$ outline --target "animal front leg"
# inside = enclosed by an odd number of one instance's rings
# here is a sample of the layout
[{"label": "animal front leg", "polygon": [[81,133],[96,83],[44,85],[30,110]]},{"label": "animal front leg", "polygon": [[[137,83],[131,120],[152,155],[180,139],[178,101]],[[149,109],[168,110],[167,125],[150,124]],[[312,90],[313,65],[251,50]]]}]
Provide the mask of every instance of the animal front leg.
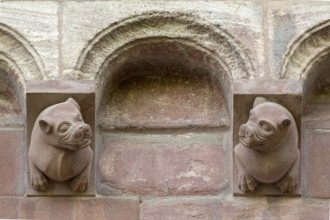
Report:
[{"label": "animal front leg", "polygon": [[297,149],[298,155],[297,153],[297,157],[294,163],[290,169],[286,174],[280,181],[276,183],[276,185],[280,190],[282,192],[289,192],[291,193],[295,191],[297,187],[299,174],[300,153]]},{"label": "animal front leg", "polygon": [[255,191],[258,185],[258,183],[244,168],[238,157],[235,154],[235,159],[238,171],[238,187],[244,192],[250,191],[253,192]]},{"label": "animal front leg", "polygon": [[74,192],[75,191],[83,192],[87,190],[89,182],[91,167],[91,161],[88,165],[80,174],[73,178],[70,184],[70,186]]},{"label": "animal front leg", "polygon": [[31,184],[33,188],[39,191],[43,191],[47,189],[48,185],[48,183],[47,179],[43,173],[34,165],[30,158],[29,159],[29,164],[30,174],[30,178]]}]

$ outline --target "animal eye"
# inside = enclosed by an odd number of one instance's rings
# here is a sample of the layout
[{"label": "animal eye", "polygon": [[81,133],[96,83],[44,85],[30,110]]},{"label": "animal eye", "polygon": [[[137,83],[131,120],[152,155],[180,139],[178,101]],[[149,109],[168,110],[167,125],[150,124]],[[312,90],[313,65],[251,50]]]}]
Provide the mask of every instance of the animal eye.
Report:
[{"label": "animal eye", "polygon": [[259,125],[263,131],[264,130],[265,132],[269,132],[273,131],[273,126],[268,123],[264,121],[261,121]]},{"label": "animal eye", "polygon": [[70,125],[69,123],[64,123],[60,125],[58,129],[59,133],[63,133],[67,131],[69,129]]},{"label": "animal eye", "polygon": [[81,122],[82,121],[83,121],[82,117],[79,113],[79,115],[77,115],[77,121]]}]

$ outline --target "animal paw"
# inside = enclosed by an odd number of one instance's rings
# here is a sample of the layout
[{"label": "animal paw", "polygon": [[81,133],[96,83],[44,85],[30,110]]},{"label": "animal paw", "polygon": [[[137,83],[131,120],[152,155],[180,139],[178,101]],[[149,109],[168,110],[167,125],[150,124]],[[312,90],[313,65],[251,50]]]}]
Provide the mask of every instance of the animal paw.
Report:
[{"label": "animal paw", "polygon": [[293,193],[296,189],[298,180],[297,177],[290,175],[286,175],[285,177],[278,182],[277,181],[276,185],[280,190],[282,193],[287,192]]},{"label": "animal paw", "polygon": [[48,185],[48,183],[47,179],[43,174],[38,172],[39,173],[36,173],[32,175],[31,176],[31,184],[33,188],[39,191],[43,191],[47,189]]},{"label": "animal paw", "polygon": [[258,185],[258,183],[251,175],[245,174],[241,174],[243,175],[239,175],[239,182],[238,187],[244,192],[250,191],[253,192],[255,191]]},{"label": "animal paw", "polygon": [[89,180],[88,176],[84,175],[79,175],[75,177],[74,177],[71,182],[70,184],[70,188],[71,187],[73,191],[83,192],[87,190],[88,184],[88,180]]}]

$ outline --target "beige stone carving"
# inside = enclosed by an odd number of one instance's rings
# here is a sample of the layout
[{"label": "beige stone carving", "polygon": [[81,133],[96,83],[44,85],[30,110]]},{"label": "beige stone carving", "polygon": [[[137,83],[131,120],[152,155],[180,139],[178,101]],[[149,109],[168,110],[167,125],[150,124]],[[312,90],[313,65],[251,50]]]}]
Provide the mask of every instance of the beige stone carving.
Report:
[{"label": "beige stone carving", "polygon": [[287,109],[280,105],[269,101],[262,97],[257,97],[254,102],[253,108],[250,112],[250,116],[248,121],[240,127],[238,134],[240,143],[236,145],[234,150],[236,163],[238,171],[238,187],[244,192],[251,191],[255,191],[259,183],[275,183],[281,192],[294,192],[297,186],[299,170],[300,153],[298,147],[298,135],[296,123],[292,115]]},{"label": "beige stone carving", "polygon": [[51,106],[42,111],[35,122],[32,132],[29,154],[30,179],[33,188],[40,191],[47,189],[49,180],[62,182],[71,179],[70,187],[75,191],[83,192],[87,190],[90,175],[91,163],[93,156],[93,152],[89,146],[91,142],[92,132],[90,125],[84,123],[78,103],[70,97],[67,101],[57,104]]}]

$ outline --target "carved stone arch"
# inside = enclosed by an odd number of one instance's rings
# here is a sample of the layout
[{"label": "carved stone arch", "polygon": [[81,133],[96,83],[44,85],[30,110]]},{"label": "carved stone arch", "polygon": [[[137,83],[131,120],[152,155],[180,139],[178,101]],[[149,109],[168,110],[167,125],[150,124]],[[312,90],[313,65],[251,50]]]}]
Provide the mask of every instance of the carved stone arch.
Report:
[{"label": "carved stone arch", "polygon": [[284,61],[282,65],[281,72],[281,78],[290,79],[306,79],[307,75],[311,72],[310,70],[326,56],[330,53],[330,19],[308,30],[294,41],[289,48],[285,55]]},{"label": "carved stone arch", "polygon": [[[97,104],[106,105],[100,101],[105,100],[103,94],[108,95],[103,91],[109,91],[116,86],[113,82],[118,83],[129,76],[122,76],[119,72],[123,73],[125,66],[134,66],[133,62],[139,60],[150,64],[152,57],[162,57],[156,63],[162,63],[161,59],[168,56],[176,64],[187,67],[190,65],[196,67],[186,71],[194,72],[196,68],[207,74],[211,74],[218,82],[221,87],[225,100],[226,111],[230,114],[231,98],[231,84],[232,78],[252,78],[254,68],[243,46],[231,35],[225,30],[220,27],[213,26],[198,18],[191,15],[176,13],[150,13],[127,18],[109,26],[95,36],[84,49],[79,58],[75,69],[80,75],[82,79],[95,79],[98,84],[98,90]],[[228,123],[229,117],[223,123]],[[170,60],[167,65],[172,65]]]},{"label": "carved stone arch", "polygon": [[14,62],[5,56],[0,52],[0,117],[1,115],[0,127],[22,127],[25,123],[25,103],[24,99],[25,89],[25,82],[23,76],[20,71],[20,69],[16,66]]},{"label": "carved stone arch", "polygon": [[137,40],[155,37],[165,37],[175,39],[186,40],[197,45],[200,45],[211,54],[223,62],[224,67],[231,71],[226,73],[235,78],[248,78],[252,77],[254,68],[245,50],[235,38],[225,30],[220,27],[213,26],[200,19],[190,15],[179,13],[174,13],[156,12],[130,17],[111,25],[96,35],[89,43],[82,52],[79,58],[76,66],[76,70],[81,71],[85,78],[97,78],[102,79],[102,76],[98,76],[105,61],[121,47],[128,45]]},{"label": "carved stone arch", "polygon": [[[18,71],[10,71],[13,73],[18,74],[22,74],[25,80],[42,79],[46,79],[47,76],[44,70],[43,64],[39,56],[35,50],[23,36],[6,25],[0,23],[0,59],[6,62],[13,68]],[[6,61],[10,60],[10,62]]]}]

